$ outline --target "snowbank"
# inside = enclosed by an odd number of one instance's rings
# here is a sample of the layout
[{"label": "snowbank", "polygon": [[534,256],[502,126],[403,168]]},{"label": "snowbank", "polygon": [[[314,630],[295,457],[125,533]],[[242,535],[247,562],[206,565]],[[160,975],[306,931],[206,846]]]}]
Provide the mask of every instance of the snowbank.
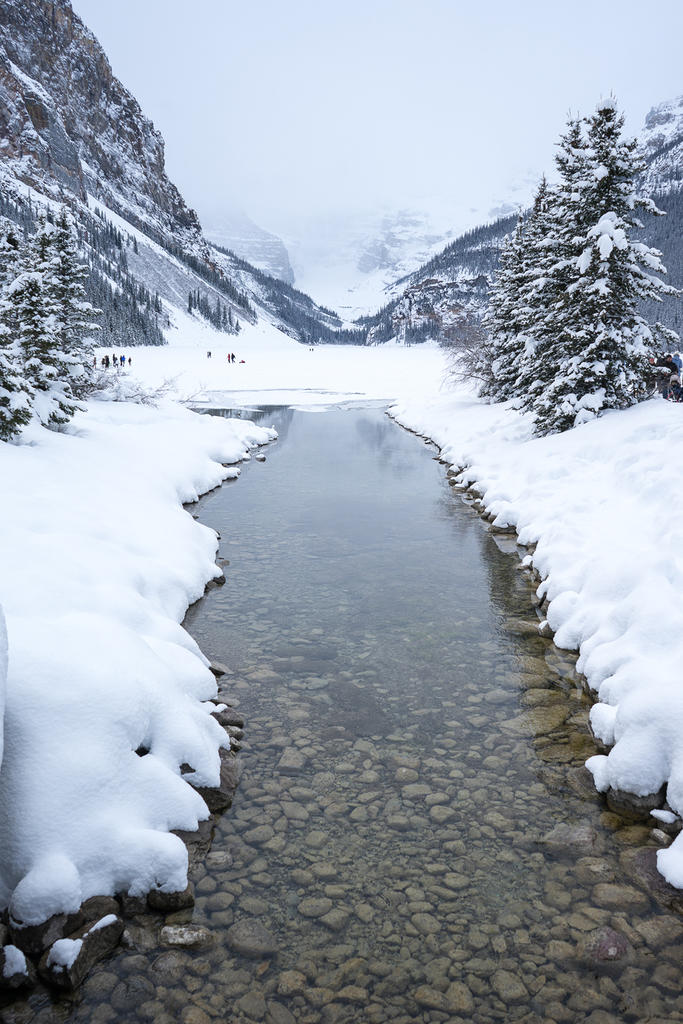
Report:
[{"label": "snowbank", "polygon": [[[580,650],[578,666],[599,698],[591,713],[593,730],[612,748],[608,755],[596,755],[587,762],[599,790],[620,789],[642,796],[655,793],[666,783],[668,804],[683,817],[683,562],[683,477],[677,465],[683,446],[683,414],[679,406],[656,399],[626,411],[613,413],[561,435],[532,439],[530,421],[504,405],[487,406],[462,391],[427,401],[403,401],[390,411],[399,422],[434,439],[450,463],[468,467],[463,478],[480,486],[487,510],[497,516],[496,525],[513,525],[522,544],[537,544],[532,560],[543,579],[539,592],[550,600],[547,617],[559,648]],[[658,868],[670,883],[683,888],[683,832],[670,848],[658,852]]]},{"label": "snowbank", "polygon": [[[78,414],[68,435],[31,427],[18,445],[0,444],[0,471],[4,499],[0,508],[0,604],[4,607],[9,645],[4,757],[0,773],[0,905],[9,905],[14,919],[25,924],[38,923],[53,913],[72,910],[90,895],[126,891],[137,894],[158,886],[174,891],[186,887],[187,850],[170,829],[193,829],[209,812],[185,777],[207,787],[219,784],[219,748],[227,743],[226,734],[210,715],[216,682],[196,644],[180,625],[188,604],[202,595],[206,581],[218,575],[215,532],[197,523],[181,506],[235,473],[219,463],[242,460],[249,448],[272,438],[275,433],[246,421],[197,416],[171,403],[157,409],[112,402],[92,402],[87,414]],[[4,636],[0,625],[0,682],[5,662]],[[192,765],[195,776],[180,777],[180,764]]]}]

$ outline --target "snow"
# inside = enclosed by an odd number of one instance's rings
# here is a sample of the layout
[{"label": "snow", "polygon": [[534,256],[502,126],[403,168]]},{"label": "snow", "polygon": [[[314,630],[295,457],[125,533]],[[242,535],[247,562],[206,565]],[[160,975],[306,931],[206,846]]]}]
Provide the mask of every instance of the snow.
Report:
[{"label": "snow", "polygon": [[[325,407],[343,402],[371,399],[387,403],[403,396],[434,393],[445,376],[445,358],[443,350],[432,344],[409,346],[376,346],[316,345],[313,351],[285,336],[273,326],[262,321],[255,325],[245,324],[238,336],[222,335],[177,309],[173,313],[176,327],[170,332],[169,346],[128,349],[133,357],[132,376],[151,388],[168,382],[175,396],[198,406],[211,405],[230,408],[234,405],[285,404]],[[228,352],[234,352],[238,361],[232,365],[227,362]],[[212,359],[205,357],[208,350],[212,350]]]},{"label": "snow", "polygon": [[[683,651],[683,521],[678,513],[683,504],[683,480],[672,469],[672,455],[683,447],[683,415],[679,406],[654,399],[626,411],[613,412],[560,435],[532,438],[531,422],[507,405],[487,406],[464,390],[434,396],[430,401],[408,399],[396,404],[390,412],[401,423],[435,440],[450,463],[466,467],[463,480],[476,483],[497,525],[514,525],[522,545],[537,545],[529,561],[544,579],[537,592],[550,600],[547,615],[557,647],[579,651],[578,667],[599,699],[590,713],[593,730],[612,747],[608,755],[596,754],[586,762],[600,791],[613,787],[641,795],[656,793],[666,784],[668,805],[676,815],[683,815],[683,694],[679,683]],[[683,833],[671,846],[658,852],[658,868],[670,883],[683,888]]]},{"label": "snow", "polygon": [[57,966],[64,969],[68,969],[73,966],[78,956],[83,945],[83,939],[74,939],[64,938],[54,942],[48,953],[46,964],[47,967]]},{"label": "snow", "polygon": [[26,958],[23,952],[14,945],[7,945],[3,947],[4,956],[3,977],[7,979],[17,975],[28,975]]},{"label": "snow", "polygon": [[[215,681],[204,655],[180,625],[188,605],[202,595],[206,581],[221,573],[215,564],[216,532],[194,521],[182,506],[235,473],[221,464],[247,458],[249,449],[274,437],[274,432],[247,421],[198,416],[167,400],[156,407],[97,400],[75,418],[68,433],[51,432],[37,426],[26,429],[19,444],[0,443],[0,474],[6,499],[0,508],[0,604],[4,608],[9,644],[4,754],[0,792],[0,901],[18,925],[37,924],[53,914],[73,910],[89,895],[186,887],[187,852],[171,829],[193,829],[209,814],[203,800],[188,783],[219,784],[219,748],[229,743],[225,732],[211,715]],[[7,658],[4,631],[0,633],[0,680]],[[188,762],[195,774],[181,777],[179,765]],[[135,751],[144,745],[151,752],[141,757]]]}]

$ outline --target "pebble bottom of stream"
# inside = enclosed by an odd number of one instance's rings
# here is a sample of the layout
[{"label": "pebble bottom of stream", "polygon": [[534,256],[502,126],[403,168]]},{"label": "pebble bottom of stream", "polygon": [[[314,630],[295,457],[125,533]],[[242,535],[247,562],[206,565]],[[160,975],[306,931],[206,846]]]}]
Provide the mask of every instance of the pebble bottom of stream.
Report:
[{"label": "pebble bottom of stream", "polygon": [[[96,967],[72,1000],[34,996],[3,1010],[6,1024],[69,1022],[183,1024],[293,1024],[412,1024],[517,1022],[551,1024],[683,1021],[681,978],[683,918],[655,902],[635,867],[644,848],[655,846],[651,825],[629,822],[605,808],[583,764],[596,749],[588,729],[589,702],[575,670],[575,658],[539,636],[532,582],[519,566],[525,552],[509,537],[496,537],[446,484],[444,474],[418,440],[386,424],[441,480],[440,500],[473,545],[485,552],[496,629],[482,629],[482,611],[475,597],[435,614],[415,587],[412,616],[377,623],[351,588],[305,589],[306,557],[316,560],[315,544],[292,559],[291,539],[276,540],[270,523],[249,522],[250,547],[241,567],[227,568],[228,584],[194,605],[186,624],[206,652],[229,663],[220,691],[244,713],[243,777],[232,808],[217,821],[211,851],[192,866],[195,908],[168,916],[143,915],[128,922],[128,948]],[[235,537],[235,504],[249,474],[267,474],[270,468],[251,466],[244,479],[202,500],[200,516],[223,532],[221,556],[244,550],[244,537]],[[207,928],[206,945],[192,949],[164,947],[159,926],[189,922]],[[278,947],[274,956],[229,940],[230,930],[255,920]],[[287,556],[289,597],[273,584],[268,572],[278,548]]]}]

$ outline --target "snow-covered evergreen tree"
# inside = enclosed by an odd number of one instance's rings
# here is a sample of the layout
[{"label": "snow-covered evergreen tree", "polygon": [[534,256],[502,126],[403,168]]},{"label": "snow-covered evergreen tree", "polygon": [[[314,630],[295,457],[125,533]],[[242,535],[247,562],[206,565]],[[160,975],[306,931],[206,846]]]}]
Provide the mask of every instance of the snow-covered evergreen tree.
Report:
[{"label": "snow-covered evergreen tree", "polygon": [[54,276],[56,261],[54,246],[55,227],[43,217],[34,236],[30,239],[24,263],[25,268],[9,287],[7,297],[12,304],[18,330],[18,339],[25,376],[33,391],[33,411],[43,425],[60,426],[69,421],[77,406],[71,390],[70,378],[73,358],[62,350],[59,310],[54,287]]},{"label": "snow-covered evergreen tree", "polygon": [[58,330],[63,360],[67,360],[71,389],[76,394],[84,394],[92,380],[93,370],[93,347],[91,336],[100,326],[92,319],[98,312],[85,298],[86,267],[79,261],[75,222],[63,206],[56,220],[52,235],[53,257],[50,281],[53,297],[57,306]]},{"label": "snow-covered evergreen tree", "polygon": [[559,253],[558,209],[556,192],[543,177],[537,190],[531,212],[526,221],[524,236],[523,257],[518,280],[516,325],[518,336],[513,353],[514,361],[511,371],[516,375],[510,387],[510,397],[518,398],[523,405],[540,385],[540,356],[547,341],[546,326],[548,311],[554,300],[553,269],[557,262]]},{"label": "snow-covered evergreen tree", "polygon": [[0,440],[11,440],[31,419],[31,389],[24,375],[17,338],[15,310],[13,304],[4,297],[20,270],[21,242],[13,225],[8,222],[0,228]]},{"label": "snow-covered evergreen tree", "polygon": [[477,376],[482,381],[479,394],[494,401],[503,401],[511,397],[518,372],[523,343],[520,339],[523,321],[519,298],[525,263],[524,250],[524,223],[520,215],[514,232],[505,238],[501,252],[497,271],[490,291],[488,308],[483,321],[485,338],[477,363]]},{"label": "snow-covered evergreen tree", "polygon": [[647,359],[664,337],[663,329],[648,324],[638,310],[641,299],[676,293],[655,275],[665,273],[659,253],[630,237],[641,225],[636,216],[639,209],[657,212],[653,202],[638,195],[635,182],[639,168],[635,141],[622,140],[623,117],[618,113],[614,99],[601,100],[593,117],[588,120],[587,145],[583,145],[576,123],[571,121],[557,162],[562,176],[559,204],[559,258],[553,266],[547,292],[550,302],[542,333],[546,341],[534,353],[538,384],[530,389],[527,403],[534,411],[538,433],[560,431],[589,420],[605,409],[626,408],[640,398]]}]

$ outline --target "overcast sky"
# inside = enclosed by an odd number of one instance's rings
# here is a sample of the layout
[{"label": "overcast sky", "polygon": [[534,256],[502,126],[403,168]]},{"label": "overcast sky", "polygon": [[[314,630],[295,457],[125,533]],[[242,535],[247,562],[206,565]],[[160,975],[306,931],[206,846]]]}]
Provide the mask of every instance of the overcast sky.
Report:
[{"label": "overcast sky", "polygon": [[683,93],[683,1],[662,0],[654,7],[630,0],[578,0],[560,5],[544,0],[230,0],[73,0],[73,7],[99,38],[117,75],[165,136],[168,173],[204,220],[214,220],[223,206],[241,207],[266,228],[292,224],[312,210],[343,213],[385,202],[399,207],[454,196],[478,206],[504,199],[513,181],[551,169],[555,144],[569,110],[590,114],[599,96],[614,91],[635,135],[652,105]]}]

